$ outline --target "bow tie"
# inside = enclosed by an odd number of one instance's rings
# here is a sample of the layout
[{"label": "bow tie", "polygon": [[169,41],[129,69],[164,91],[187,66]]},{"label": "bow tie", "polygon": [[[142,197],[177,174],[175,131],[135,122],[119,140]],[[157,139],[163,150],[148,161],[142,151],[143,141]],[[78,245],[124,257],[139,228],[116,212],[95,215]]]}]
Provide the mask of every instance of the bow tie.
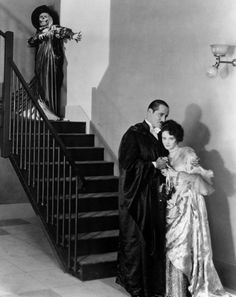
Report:
[{"label": "bow tie", "polygon": [[158,138],[158,134],[161,130],[161,129],[157,127],[155,128],[150,128],[150,132],[157,138]]}]

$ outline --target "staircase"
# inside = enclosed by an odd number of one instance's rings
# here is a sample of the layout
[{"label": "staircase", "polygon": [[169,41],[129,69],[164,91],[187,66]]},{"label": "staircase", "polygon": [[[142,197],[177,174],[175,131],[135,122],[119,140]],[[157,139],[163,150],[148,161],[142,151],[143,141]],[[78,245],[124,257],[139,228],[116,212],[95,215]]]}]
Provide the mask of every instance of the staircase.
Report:
[{"label": "staircase", "polygon": [[33,95],[13,60],[13,32],[0,32],[0,36],[5,39],[4,81],[3,88],[3,96],[0,107],[1,157],[9,158],[23,186],[31,204],[41,221],[48,238],[63,269],[82,280],[88,280],[114,276],[116,272],[116,259],[118,240],[118,179],[114,174],[114,164],[104,160],[104,148],[95,146],[94,134],[86,134],[86,122],[53,122],[48,120],[40,106],[37,99]]},{"label": "staircase", "polygon": [[[114,276],[116,273],[116,255],[118,240],[118,178],[113,175],[113,168],[114,164],[111,162],[104,161],[104,148],[94,146],[94,135],[85,133],[86,127],[84,122],[51,122],[58,133],[70,154],[74,160],[85,180],[84,188],[80,191],[79,198],[78,226],[77,245],[77,257],[78,269],[75,274],[82,280],[89,280],[99,278]],[[70,206],[72,215],[72,221],[76,218],[75,210],[75,205],[76,201],[72,194],[71,206],[66,198],[64,202],[66,217],[69,217],[68,212]],[[65,233],[65,241],[70,236]],[[63,199],[58,203],[63,204]],[[70,239],[75,241],[75,236]],[[61,221],[64,216],[60,216]],[[62,226],[62,222],[58,223]]]}]

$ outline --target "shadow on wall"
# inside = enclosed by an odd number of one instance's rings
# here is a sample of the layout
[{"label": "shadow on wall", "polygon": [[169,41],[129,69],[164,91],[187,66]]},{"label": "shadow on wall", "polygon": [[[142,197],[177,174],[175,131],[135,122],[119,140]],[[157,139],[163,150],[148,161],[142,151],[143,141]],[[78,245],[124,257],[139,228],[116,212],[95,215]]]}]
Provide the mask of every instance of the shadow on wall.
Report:
[{"label": "shadow on wall", "polygon": [[[232,173],[225,167],[223,159],[217,150],[207,151],[205,147],[209,143],[210,137],[210,132],[207,126],[201,122],[201,118],[202,112],[200,107],[195,104],[190,104],[186,109],[185,118],[183,125],[185,132],[184,146],[185,145],[193,147],[200,158],[200,162],[202,166],[208,169],[212,169],[214,173],[214,185],[215,191],[211,196],[206,198],[206,203],[207,207],[212,240],[213,252],[214,258],[216,262],[221,262],[230,263],[235,262],[235,248],[233,242],[233,238],[232,229],[230,221],[230,217],[228,201],[229,197],[235,194],[235,187],[234,185],[235,175]],[[221,277],[223,283],[227,282],[222,274]]]}]

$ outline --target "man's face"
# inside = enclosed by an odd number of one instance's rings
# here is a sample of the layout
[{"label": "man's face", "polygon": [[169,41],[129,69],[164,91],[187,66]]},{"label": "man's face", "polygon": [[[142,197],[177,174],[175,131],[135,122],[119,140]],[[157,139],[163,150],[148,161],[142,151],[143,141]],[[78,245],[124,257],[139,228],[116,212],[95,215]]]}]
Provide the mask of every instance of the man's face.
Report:
[{"label": "man's face", "polygon": [[160,105],[158,109],[154,111],[151,109],[148,110],[148,119],[150,123],[151,123],[154,128],[156,127],[161,128],[162,124],[163,123],[164,123],[169,113],[169,108],[164,105]]},{"label": "man's face", "polygon": [[39,23],[40,27],[44,27],[43,28],[48,26],[49,24],[49,14],[47,13],[41,13],[39,16]]}]

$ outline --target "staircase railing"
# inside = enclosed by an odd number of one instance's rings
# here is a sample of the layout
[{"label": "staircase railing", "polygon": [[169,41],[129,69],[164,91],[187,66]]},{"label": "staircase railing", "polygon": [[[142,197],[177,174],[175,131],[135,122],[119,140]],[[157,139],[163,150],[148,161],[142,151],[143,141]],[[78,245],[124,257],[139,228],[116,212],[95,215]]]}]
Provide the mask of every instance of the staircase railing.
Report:
[{"label": "staircase railing", "polygon": [[[1,156],[6,158],[9,157],[22,183],[35,210],[40,217],[43,223],[51,241],[62,263],[65,270],[76,273],[77,269],[77,261],[78,201],[79,197],[78,193],[83,184],[83,177],[79,175],[78,168],[74,162],[50,121],[47,118],[37,100],[32,94],[27,84],[13,60],[13,32],[8,32],[4,33],[0,30],[0,35],[5,38],[4,78],[1,117],[0,127],[2,131]],[[73,212],[76,215],[72,215],[71,206],[72,195],[75,202]]]}]

